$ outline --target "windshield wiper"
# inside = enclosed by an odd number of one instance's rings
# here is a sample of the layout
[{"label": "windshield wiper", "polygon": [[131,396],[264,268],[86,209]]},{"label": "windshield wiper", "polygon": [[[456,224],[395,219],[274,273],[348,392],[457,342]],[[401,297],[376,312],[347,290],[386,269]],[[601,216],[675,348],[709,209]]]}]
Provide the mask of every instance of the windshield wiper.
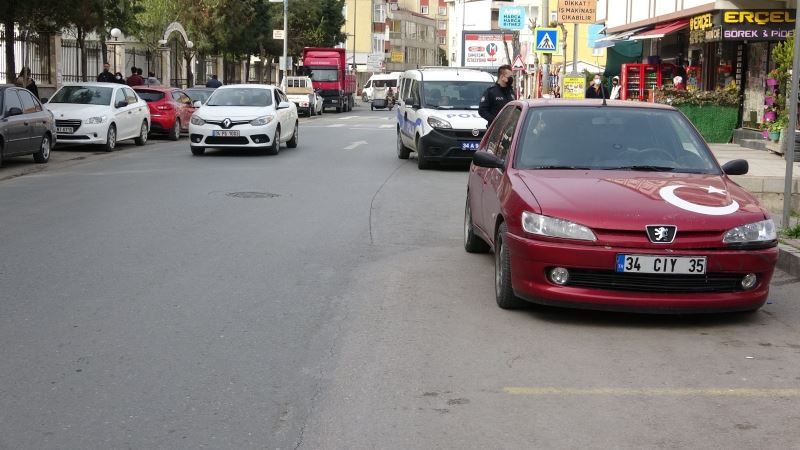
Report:
[{"label": "windshield wiper", "polygon": [[556,165],[546,165],[544,166],[535,166],[531,168],[535,169],[556,170],[592,170],[592,167],[578,166]]},{"label": "windshield wiper", "polygon": [[644,171],[656,171],[665,172],[674,171],[678,168],[666,166],[646,165],[631,165],[629,166],[625,166],[602,168],[604,170],[621,170]]},{"label": "windshield wiper", "polygon": [[439,105],[435,106],[435,109],[444,110],[449,110],[454,109],[454,106],[444,105]]}]

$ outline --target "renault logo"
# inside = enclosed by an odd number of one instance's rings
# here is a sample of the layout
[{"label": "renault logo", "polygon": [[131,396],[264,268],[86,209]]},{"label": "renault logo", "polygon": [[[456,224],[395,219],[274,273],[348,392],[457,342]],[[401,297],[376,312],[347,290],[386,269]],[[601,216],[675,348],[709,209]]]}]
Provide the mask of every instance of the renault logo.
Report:
[{"label": "renault logo", "polygon": [[223,120],[221,126],[226,129],[230,128],[232,125],[232,121],[228,118],[227,118]]},{"label": "renault logo", "polygon": [[472,131],[472,135],[475,137],[479,136],[480,132],[480,130],[478,129],[473,129]]},{"label": "renault logo", "polygon": [[647,234],[650,242],[660,244],[666,244],[671,243],[674,241],[676,234],[676,226],[672,225],[647,225],[646,228]]}]

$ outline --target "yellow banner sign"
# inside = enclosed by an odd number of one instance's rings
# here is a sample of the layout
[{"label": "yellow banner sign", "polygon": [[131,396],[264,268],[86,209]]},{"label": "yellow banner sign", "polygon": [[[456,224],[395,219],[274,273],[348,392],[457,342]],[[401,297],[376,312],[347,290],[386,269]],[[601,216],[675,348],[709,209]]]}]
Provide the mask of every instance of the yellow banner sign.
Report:
[{"label": "yellow banner sign", "polygon": [[559,0],[557,12],[558,21],[564,23],[583,23],[594,24],[596,21],[596,14],[597,4],[596,0]]},{"label": "yellow banner sign", "polygon": [[400,63],[404,62],[404,53],[399,51],[392,51],[391,53],[390,60],[391,62],[395,62]]},{"label": "yellow banner sign", "polygon": [[574,76],[565,75],[563,78],[563,85],[562,98],[567,99],[583,99],[585,96],[585,79],[584,75]]}]

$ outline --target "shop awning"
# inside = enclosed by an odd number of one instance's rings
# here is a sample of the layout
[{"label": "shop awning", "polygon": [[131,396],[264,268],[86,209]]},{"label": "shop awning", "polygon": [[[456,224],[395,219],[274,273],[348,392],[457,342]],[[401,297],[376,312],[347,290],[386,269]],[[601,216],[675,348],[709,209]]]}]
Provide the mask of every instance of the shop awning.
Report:
[{"label": "shop awning", "polygon": [[597,43],[607,42],[620,41],[628,40],[630,36],[645,28],[638,28],[622,32],[608,35],[595,41]]},{"label": "shop awning", "polygon": [[635,40],[661,38],[678,31],[688,26],[689,22],[689,19],[682,19],[680,20],[660,25],[650,30],[631,35],[629,39]]}]

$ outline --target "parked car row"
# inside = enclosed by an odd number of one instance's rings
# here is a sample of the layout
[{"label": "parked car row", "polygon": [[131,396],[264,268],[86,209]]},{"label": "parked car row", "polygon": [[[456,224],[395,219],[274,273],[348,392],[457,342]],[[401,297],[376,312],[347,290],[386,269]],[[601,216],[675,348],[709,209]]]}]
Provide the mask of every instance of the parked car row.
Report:
[{"label": "parked car row", "polygon": [[[208,101],[216,89],[201,87],[185,89],[155,86],[139,86],[133,87],[112,83],[74,83],[63,86],[51,98],[40,101],[30,91],[10,85],[0,85],[0,166],[4,158],[32,155],[37,163],[46,163],[56,143],[100,145],[107,151],[113,151],[119,141],[131,139],[138,145],[144,145],[151,134],[164,135],[172,140],[178,140],[182,133],[189,133],[191,119],[196,110]],[[244,146],[272,146],[277,154],[276,142],[284,142],[290,146],[296,145],[298,137],[296,108],[280,90],[269,87],[260,87],[261,98],[253,106],[254,114],[262,118],[270,111],[279,119],[266,125],[266,137],[248,141]],[[241,94],[241,90],[225,91],[217,102],[222,105],[242,100],[233,94]],[[218,146],[239,146],[240,139],[227,140],[241,130],[228,130]],[[249,108],[244,101],[238,108],[224,110],[221,114],[229,114],[235,120]],[[250,124],[253,130],[257,131],[263,126]],[[247,141],[249,133],[238,135]],[[213,119],[206,128],[213,128]]]}]

